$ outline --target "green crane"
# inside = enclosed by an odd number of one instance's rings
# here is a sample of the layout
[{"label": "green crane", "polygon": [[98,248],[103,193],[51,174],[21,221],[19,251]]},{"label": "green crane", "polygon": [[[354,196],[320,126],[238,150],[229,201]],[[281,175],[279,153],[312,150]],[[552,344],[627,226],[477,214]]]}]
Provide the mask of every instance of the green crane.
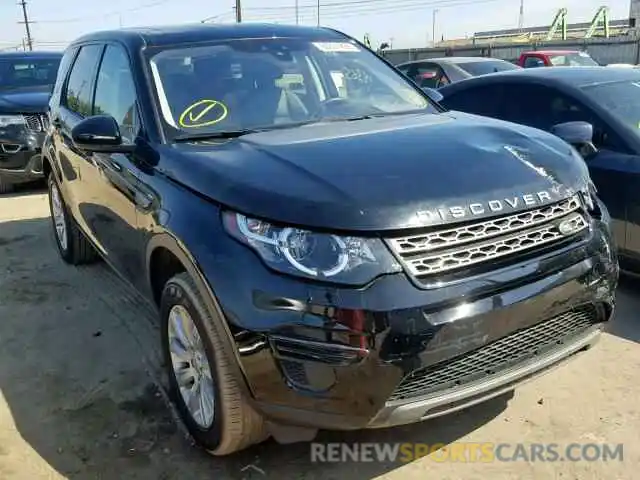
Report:
[{"label": "green crane", "polygon": [[607,39],[610,35],[609,26],[609,8],[606,6],[601,6],[596,13],[588,30],[586,33],[584,38],[591,38],[598,28],[600,23],[602,23],[604,28],[604,35]]},{"label": "green crane", "polygon": [[547,41],[553,40],[553,39],[557,32],[558,28],[562,28],[561,32],[562,40],[567,40],[567,13],[568,13],[566,8],[562,8],[558,10],[558,11],[554,19],[545,39]]}]

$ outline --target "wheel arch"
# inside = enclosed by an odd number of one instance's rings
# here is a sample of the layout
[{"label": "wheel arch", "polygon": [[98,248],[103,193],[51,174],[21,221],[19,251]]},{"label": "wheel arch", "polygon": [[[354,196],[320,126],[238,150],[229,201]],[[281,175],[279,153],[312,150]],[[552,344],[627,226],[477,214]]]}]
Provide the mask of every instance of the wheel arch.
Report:
[{"label": "wheel arch", "polygon": [[55,155],[54,147],[50,144],[48,145],[45,143],[42,150],[42,169],[45,180],[52,172],[55,173],[57,181],[61,182],[62,178],[61,174],[54,161]]},{"label": "wheel arch", "polygon": [[201,293],[205,303],[205,307],[213,319],[218,319],[218,331],[224,332],[221,342],[230,358],[233,358],[232,367],[240,385],[243,393],[248,401],[253,401],[253,397],[247,383],[246,378],[232,334],[222,309],[215,295],[213,287],[209,283],[204,273],[186,246],[170,233],[166,232],[154,235],[147,245],[146,256],[146,264],[147,286],[157,306],[161,297],[155,298],[158,293],[154,293],[154,288],[158,288],[158,284],[161,278],[153,279],[154,274],[158,274],[158,265],[168,266],[169,270],[161,273],[165,278],[170,272],[171,274],[160,288],[160,295],[162,288],[171,277],[177,273],[186,272],[193,280]]}]

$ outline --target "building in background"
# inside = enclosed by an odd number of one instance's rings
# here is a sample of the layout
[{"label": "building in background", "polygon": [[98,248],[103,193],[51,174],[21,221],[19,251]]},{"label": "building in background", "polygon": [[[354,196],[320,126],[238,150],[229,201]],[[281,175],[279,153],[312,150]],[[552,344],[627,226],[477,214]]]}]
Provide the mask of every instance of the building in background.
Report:
[{"label": "building in background", "polygon": [[630,25],[637,33],[640,28],[640,0],[630,0],[630,10],[629,21]]}]

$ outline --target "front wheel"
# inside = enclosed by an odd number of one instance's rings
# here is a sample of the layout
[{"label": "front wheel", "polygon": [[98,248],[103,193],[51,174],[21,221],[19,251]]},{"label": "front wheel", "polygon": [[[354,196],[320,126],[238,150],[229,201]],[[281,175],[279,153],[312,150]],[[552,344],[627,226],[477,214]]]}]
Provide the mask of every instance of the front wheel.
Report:
[{"label": "front wheel", "polygon": [[53,175],[50,175],[48,179],[49,201],[54,238],[56,244],[61,257],[65,262],[74,265],[78,265],[92,262],[96,260],[97,255],[93,247],[79,229],[71,217]]},{"label": "front wheel", "polygon": [[225,333],[218,322],[223,320],[210,316],[198,288],[188,274],[182,273],[168,281],[163,291],[161,303],[162,345],[172,393],[182,420],[197,443],[215,455],[228,455],[265,440],[268,436],[263,418],[244,399],[238,383],[240,379],[235,378],[231,368],[232,359],[225,352],[221,337]]}]

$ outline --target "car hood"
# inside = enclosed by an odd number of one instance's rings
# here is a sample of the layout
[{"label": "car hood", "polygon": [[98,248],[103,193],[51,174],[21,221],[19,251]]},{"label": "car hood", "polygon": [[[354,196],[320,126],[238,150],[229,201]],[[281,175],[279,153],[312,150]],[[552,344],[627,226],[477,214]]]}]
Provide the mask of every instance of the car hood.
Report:
[{"label": "car hood", "polygon": [[41,113],[46,112],[51,92],[47,89],[38,89],[36,90],[18,90],[0,91],[0,114],[15,113]]},{"label": "car hood", "polygon": [[571,147],[557,137],[535,129],[463,113],[449,112],[437,115],[403,115],[348,122],[327,123],[251,134],[228,141],[182,143],[162,146],[162,160],[158,167],[160,172],[204,196],[245,214],[284,223],[315,228],[358,231],[393,230],[453,223],[513,212],[556,201],[572,194],[589,180],[585,163],[576,157]]}]

